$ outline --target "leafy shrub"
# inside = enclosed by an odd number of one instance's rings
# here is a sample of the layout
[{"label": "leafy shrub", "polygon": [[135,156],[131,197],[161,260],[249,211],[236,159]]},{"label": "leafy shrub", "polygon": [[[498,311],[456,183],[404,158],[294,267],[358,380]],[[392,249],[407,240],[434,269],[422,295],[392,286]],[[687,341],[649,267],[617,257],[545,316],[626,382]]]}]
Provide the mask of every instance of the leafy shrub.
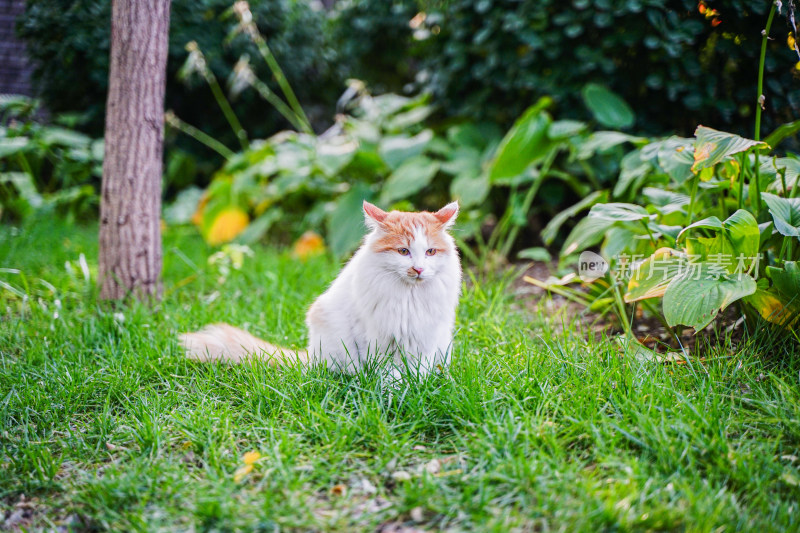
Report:
[{"label": "leafy shrub", "polygon": [[422,45],[413,39],[409,23],[418,11],[417,1],[413,0],[343,0],[336,2],[331,13],[330,30],[331,46],[337,50],[339,60],[336,66],[339,70],[341,78],[353,78],[365,81],[376,93],[401,92],[406,85],[414,81],[416,73],[416,56],[422,54]]},{"label": "leafy shrub", "polygon": [[83,134],[61,126],[44,126],[31,118],[36,113],[37,102],[21,96],[6,96],[0,99],[1,122],[8,125],[0,128],[0,219],[20,220],[41,208],[54,208],[60,213],[72,219],[95,215],[98,202],[99,179],[102,173],[103,139],[94,140]]},{"label": "leafy shrub", "polygon": [[[688,135],[698,122],[741,132],[742,121],[753,116],[756,105],[755,73],[759,62],[757,46],[771,2],[735,0],[726,3],[709,1],[705,14],[699,12],[697,0],[589,0],[524,2],[513,0],[455,0],[432,6],[425,23],[428,28],[436,28],[422,58],[424,86],[447,114],[484,119],[507,124],[540,95],[551,95],[555,100],[560,117],[585,118],[580,102],[581,92],[587,82],[605,84],[639,112],[634,129],[655,134],[674,130]],[[766,66],[766,100],[765,127],[769,130],[800,115],[800,106],[795,53],[786,46],[788,27],[785,16],[776,22]],[[710,17],[712,7],[717,7],[720,16]]]},{"label": "leafy shrub", "polygon": [[[230,157],[204,194],[195,221],[209,242],[216,245],[234,238],[246,242],[268,235],[285,243],[311,228],[322,228],[333,252],[341,256],[353,250],[364,232],[360,204],[366,198],[388,208],[432,209],[456,197],[462,205],[458,233],[465,255],[482,267],[494,256],[507,257],[522,246],[538,242],[536,233],[530,230],[532,220],[549,217],[574,198],[584,198],[583,202],[602,201],[603,193],[592,193],[593,189],[607,187],[617,176],[624,143],[637,142],[641,139],[618,132],[592,133],[585,122],[553,119],[547,110],[553,101],[545,97],[526,111],[505,135],[493,124],[462,121],[431,128],[426,119],[433,111],[426,96],[411,98],[390,94],[375,97],[351,87],[350,113],[337,116],[337,124],[320,136],[287,131],[262,141],[252,141],[249,148]],[[188,220],[199,197],[191,190],[177,201],[175,222]],[[548,225],[548,232],[557,235],[565,216]],[[546,202],[534,202],[540,194],[546,195]],[[526,250],[527,257],[542,250]]]},{"label": "leafy shrub", "polygon": [[[598,245],[608,270],[591,272],[583,280],[600,287],[585,302],[596,309],[616,306],[619,317],[630,333],[628,318],[633,312],[624,305],[638,303],[653,312],[658,312],[651,300],[662,298],[664,319],[669,326],[683,325],[702,330],[724,309],[737,301],[751,311],[749,318],[759,315],[765,320],[794,328],[800,315],[800,197],[800,159],[795,155],[780,157],[766,155],[776,143],[800,128],[798,121],[760,142],[700,126],[694,138],[672,137],[650,141],[643,139],[622,160],[619,180],[605,195],[616,202],[595,204],[574,228],[562,246],[562,263],[577,264],[577,253]],[[563,280],[541,285],[564,292],[565,281],[579,281],[573,274]],[[569,213],[587,209],[589,205],[579,205]],[[581,255],[580,261],[591,261],[595,256]]]}]

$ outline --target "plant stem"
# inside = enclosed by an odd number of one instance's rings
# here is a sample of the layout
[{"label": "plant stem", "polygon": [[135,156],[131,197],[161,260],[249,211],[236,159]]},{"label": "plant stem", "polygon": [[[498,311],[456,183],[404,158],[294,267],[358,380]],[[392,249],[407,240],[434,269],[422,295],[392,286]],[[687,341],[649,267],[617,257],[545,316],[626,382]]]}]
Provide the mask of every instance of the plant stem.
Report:
[{"label": "plant stem", "polygon": [[273,92],[269,88],[265,83],[260,80],[255,80],[252,84],[260,96],[266,100],[299,131],[312,134],[313,130],[285,103]]},{"label": "plant stem", "polygon": [[739,179],[738,204],[738,209],[742,209],[743,205],[744,184],[745,176],[745,162],[744,153],[740,157],[740,161],[741,169]]},{"label": "plant stem", "polygon": [[769,34],[777,6],[777,2],[773,2],[768,18],[765,30],[763,31],[758,74],[758,87],[757,104],[755,120],[755,125],[754,140],[760,141],[761,113],[762,109],[763,83],[766,51]]},{"label": "plant stem", "polygon": [[620,285],[612,273],[609,273],[613,286],[613,292],[618,314],[623,328],[628,339],[633,339],[634,337],[630,321],[627,314],[623,298],[620,293]]},{"label": "plant stem", "polygon": [[267,64],[281,89],[290,106],[294,111],[297,116],[304,124],[308,131],[312,130],[310,123],[305,113],[286,78],[280,66],[272,53],[263,36],[258,33],[252,37],[258,49],[260,54]]},{"label": "plant stem", "polygon": [[697,193],[700,179],[699,174],[694,176],[694,181],[693,179],[690,199],[690,203],[687,212],[687,220],[686,225],[691,224],[695,203]]},{"label": "plant stem", "polygon": [[187,135],[216,152],[226,159],[229,159],[236,154],[226,146],[201,130],[184,122],[169,111],[165,119],[168,125]]},{"label": "plant stem", "polygon": [[249,145],[246,133],[225,96],[215,76],[210,68],[206,67],[203,73],[206,80],[219,106],[243,149],[247,149]]},{"label": "plant stem", "polygon": [[[550,151],[541,168],[538,175],[534,180],[527,192],[522,205],[522,209],[526,216],[531,207],[533,200],[541,185],[551,168],[558,151],[554,149]],[[521,226],[514,224],[510,230],[500,251],[502,256],[505,257],[509,254],[520,230]]]},{"label": "plant stem", "polygon": [[[766,51],[769,34],[776,10],[777,6],[777,2],[773,2],[762,38],[758,75],[758,91],[755,123],[754,140],[760,141],[761,116],[763,101],[763,83]],[[755,200],[751,199],[751,205],[754,209],[756,217],[758,216],[761,205],[760,174],[760,167],[758,147],[754,148],[755,158],[755,164],[754,171],[756,196]]]},{"label": "plant stem", "polygon": [[657,247],[657,242],[652,233],[646,221],[643,219],[641,222],[645,229],[654,248],[655,250]]}]

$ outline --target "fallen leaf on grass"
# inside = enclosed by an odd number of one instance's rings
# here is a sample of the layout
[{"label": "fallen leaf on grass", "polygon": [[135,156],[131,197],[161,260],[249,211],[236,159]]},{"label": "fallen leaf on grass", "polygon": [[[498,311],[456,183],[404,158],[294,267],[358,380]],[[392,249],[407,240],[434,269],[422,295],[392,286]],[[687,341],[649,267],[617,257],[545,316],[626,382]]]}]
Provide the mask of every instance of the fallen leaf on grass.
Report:
[{"label": "fallen leaf on grass", "polygon": [[234,481],[238,483],[242,481],[253,469],[253,464],[247,464],[239,468],[238,468],[234,474]]},{"label": "fallen leaf on grass", "polygon": [[321,236],[315,232],[311,231],[307,231],[294,243],[292,252],[293,256],[302,260],[308,259],[310,257],[322,254],[325,249],[325,245]]},{"label": "fallen leaf on grass", "polygon": [[343,484],[337,484],[332,487],[330,492],[334,496],[341,497],[346,495],[347,491],[347,486]]},{"label": "fallen leaf on grass", "polygon": [[252,465],[261,458],[261,454],[257,451],[249,451],[244,454],[242,459],[245,465]]}]

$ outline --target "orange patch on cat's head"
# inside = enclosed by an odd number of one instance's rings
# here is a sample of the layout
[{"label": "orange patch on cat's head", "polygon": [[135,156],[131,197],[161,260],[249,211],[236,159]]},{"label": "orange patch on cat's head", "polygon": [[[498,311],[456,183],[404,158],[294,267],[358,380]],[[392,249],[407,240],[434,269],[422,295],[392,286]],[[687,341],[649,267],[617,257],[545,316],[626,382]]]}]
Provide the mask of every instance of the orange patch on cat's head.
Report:
[{"label": "orange patch on cat's head", "polygon": [[454,202],[434,213],[425,211],[419,212],[404,212],[396,211],[386,212],[367,202],[364,202],[364,209],[369,226],[380,230],[380,235],[373,245],[373,250],[377,252],[395,251],[401,248],[407,248],[413,240],[416,232],[420,230],[425,233],[431,246],[439,252],[446,253],[449,249],[449,244],[444,232],[453,224],[459,206]]}]

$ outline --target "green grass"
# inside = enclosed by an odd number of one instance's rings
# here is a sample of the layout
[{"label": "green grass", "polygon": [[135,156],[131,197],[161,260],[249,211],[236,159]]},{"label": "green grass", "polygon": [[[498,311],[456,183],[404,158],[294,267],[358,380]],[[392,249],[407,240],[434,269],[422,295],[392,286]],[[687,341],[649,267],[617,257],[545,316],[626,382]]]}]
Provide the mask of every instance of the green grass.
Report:
[{"label": "green grass", "polygon": [[[379,375],[340,376],[318,370],[276,369],[257,363],[227,367],[184,361],[174,335],[221,319],[277,343],[303,345],[305,309],[335,276],[340,265],[328,257],[296,262],[287,253],[263,247],[223,281],[206,260],[212,252],[189,230],[170,230],[165,239],[165,298],[157,307],[96,305],[96,229],[56,228],[46,220],[17,232],[0,226],[0,269],[0,293],[0,518],[17,516],[4,527],[139,530],[222,530],[373,531],[402,525],[430,530],[528,531],[669,530],[797,530],[800,526],[800,349],[790,341],[761,336],[737,352],[724,343],[708,347],[691,365],[665,365],[625,360],[608,340],[588,341],[575,324],[549,328],[546,317],[529,315],[511,287],[512,276],[468,282],[460,304],[453,365],[448,373],[393,390]],[[252,472],[239,481],[233,479],[246,451],[262,454]],[[88,282],[80,266],[80,254],[87,258]]]}]

